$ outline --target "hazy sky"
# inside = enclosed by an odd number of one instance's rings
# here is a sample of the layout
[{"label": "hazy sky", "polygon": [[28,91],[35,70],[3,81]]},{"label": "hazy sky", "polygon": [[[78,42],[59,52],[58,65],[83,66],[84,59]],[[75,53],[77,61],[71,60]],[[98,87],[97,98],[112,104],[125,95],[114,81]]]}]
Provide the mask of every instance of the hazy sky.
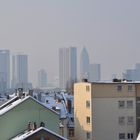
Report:
[{"label": "hazy sky", "polygon": [[19,52],[27,53],[29,56],[29,70],[30,80],[36,81],[37,71],[42,68],[46,69],[48,73],[50,81],[52,81],[54,77],[58,75],[58,48],[63,47],[76,46],[78,49],[78,54],[80,53],[83,46],[85,45],[90,55],[90,59],[92,63],[101,63],[102,71],[102,79],[110,79],[113,73],[121,74],[126,68],[133,68],[135,63],[140,61],[140,0],[0,0],[0,49],[10,49],[12,53]]}]

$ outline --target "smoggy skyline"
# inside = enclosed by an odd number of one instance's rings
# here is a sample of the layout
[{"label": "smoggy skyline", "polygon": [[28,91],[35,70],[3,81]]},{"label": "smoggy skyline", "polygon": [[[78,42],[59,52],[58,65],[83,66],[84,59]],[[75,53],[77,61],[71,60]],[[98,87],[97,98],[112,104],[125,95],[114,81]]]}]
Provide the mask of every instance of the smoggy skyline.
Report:
[{"label": "smoggy skyline", "polygon": [[[53,81],[53,77],[58,76],[58,49],[61,47],[68,47],[73,46],[77,47],[78,57],[78,65],[79,63],[81,50],[85,45],[89,53],[91,63],[101,63],[101,69],[102,79],[111,79],[111,74],[121,74],[125,69],[129,68],[133,68],[135,63],[140,62],[140,43],[139,39],[140,35],[140,27],[139,29],[140,21],[140,11],[139,7],[140,5],[140,1],[136,0],[135,1],[129,0],[119,0],[115,1],[111,0],[78,0],[74,1],[58,0],[26,0],[18,1],[20,0],[15,0],[9,1],[1,0],[0,3],[0,49],[9,49],[13,53],[21,53],[28,54],[29,58],[29,80],[36,83],[37,77],[37,71],[43,68],[47,71],[49,80],[50,82]],[[80,72],[78,68],[78,73]]]}]

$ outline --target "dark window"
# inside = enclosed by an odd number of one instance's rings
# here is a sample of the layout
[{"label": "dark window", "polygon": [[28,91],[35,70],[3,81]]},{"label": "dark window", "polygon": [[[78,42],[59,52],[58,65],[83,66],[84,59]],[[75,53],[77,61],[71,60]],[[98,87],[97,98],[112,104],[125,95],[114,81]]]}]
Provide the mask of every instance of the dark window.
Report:
[{"label": "dark window", "polygon": [[133,133],[131,133],[131,139],[133,139]]},{"label": "dark window", "polygon": [[128,139],[133,139],[133,133],[128,133],[127,136]]},{"label": "dark window", "polygon": [[118,101],[118,104],[119,108],[124,108],[125,106],[125,101]]},{"label": "dark window", "polygon": [[119,117],[119,123],[120,125],[124,125],[125,123],[125,117],[121,116],[123,117]]},{"label": "dark window", "polygon": [[69,137],[74,137],[74,129],[69,129]]},{"label": "dark window", "polygon": [[90,86],[86,86],[86,91],[89,92],[90,90]]},{"label": "dark window", "polygon": [[122,89],[122,85],[118,85],[117,87],[117,91],[121,91]]},{"label": "dark window", "polygon": [[134,119],[133,121],[133,116],[128,116],[127,119],[127,124],[129,125],[133,125]]},{"label": "dark window", "polygon": [[90,108],[90,101],[86,101],[86,107],[89,108]]},{"label": "dark window", "polygon": [[125,133],[120,133],[119,135],[119,139],[122,140],[120,139],[125,139]]},{"label": "dark window", "polygon": [[86,120],[87,123],[90,124],[90,117],[87,117]]},{"label": "dark window", "polygon": [[127,101],[127,108],[133,108],[133,102],[134,101],[131,100]]},{"label": "dark window", "polygon": [[88,140],[89,138],[90,140],[90,132],[87,132],[86,136]]},{"label": "dark window", "polygon": [[133,88],[133,86],[132,85],[128,85],[128,91],[130,91],[131,92]]},{"label": "dark window", "polygon": [[129,136],[131,136],[129,132],[127,135],[128,140],[129,139],[132,137]]}]

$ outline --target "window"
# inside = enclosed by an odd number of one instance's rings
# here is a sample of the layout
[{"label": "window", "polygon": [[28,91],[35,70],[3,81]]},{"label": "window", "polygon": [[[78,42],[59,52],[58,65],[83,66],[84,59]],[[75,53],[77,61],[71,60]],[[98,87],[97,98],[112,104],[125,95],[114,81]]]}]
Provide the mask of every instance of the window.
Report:
[{"label": "window", "polygon": [[117,91],[121,91],[122,89],[122,85],[118,85],[117,87]]},{"label": "window", "polygon": [[128,133],[127,136],[128,139],[132,138],[131,137],[130,133]]},{"label": "window", "polygon": [[133,86],[132,85],[128,85],[128,91],[131,92],[133,88]]},{"label": "window", "polygon": [[86,86],[86,91],[89,92],[90,90],[90,86]]},{"label": "window", "polygon": [[118,101],[119,108],[124,108],[125,106],[125,101]]},{"label": "window", "polygon": [[134,120],[132,116],[128,116],[127,119],[127,124],[129,125],[133,125]]},{"label": "window", "polygon": [[69,129],[69,137],[74,137],[74,129]]},{"label": "window", "polygon": [[90,116],[86,117],[86,121],[89,125],[90,123],[90,117],[88,117]]},{"label": "window", "polygon": [[127,136],[128,139],[133,139],[133,133],[128,133]]},{"label": "window", "polygon": [[125,117],[119,117],[119,121],[118,119],[120,125],[124,125],[125,123]]},{"label": "window", "polygon": [[90,100],[86,101],[86,107],[89,108],[90,108],[90,101],[88,101]]},{"label": "window", "polygon": [[86,135],[87,139],[90,139],[90,132],[87,132]]},{"label": "window", "polygon": [[131,133],[131,139],[133,139],[133,133]]},{"label": "window", "polygon": [[120,140],[125,139],[125,133],[119,133],[119,138]]},{"label": "window", "polygon": [[133,101],[131,100],[129,101],[127,101],[127,108],[133,108]]},{"label": "window", "polygon": [[40,127],[45,127],[45,123],[43,122],[41,122],[40,125]]}]

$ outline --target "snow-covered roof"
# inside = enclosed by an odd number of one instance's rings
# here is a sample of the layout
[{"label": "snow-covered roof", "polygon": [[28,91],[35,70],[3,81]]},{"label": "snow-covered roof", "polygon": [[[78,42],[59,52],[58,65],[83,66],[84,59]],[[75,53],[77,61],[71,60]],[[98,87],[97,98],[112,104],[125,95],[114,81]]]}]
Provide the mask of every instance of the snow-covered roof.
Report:
[{"label": "snow-covered roof", "polygon": [[[27,96],[23,98],[20,98],[17,100],[9,104],[5,107],[0,110],[0,115],[2,115],[10,110],[15,107],[19,104],[20,104],[30,98],[38,103],[43,106],[50,110],[59,115],[59,113],[58,113],[52,109],[47,107],[48,106],[44,106],[42,103],[35,99],[31,96]],[[9,103],[12,99],[9,101],[8,101]],[[15,96],[14,98],[16,98]],[[6,104],[6,103],[5,102],[5,104]]]},{"label": "snow-covered roof", "polygon": [[57,137],[62,140],[67,140],[67,139],[63,137],[48,129],[43,127],[41,127],[37,129],[33,131],[34,130],[28,131],[23,132],[25,133],[20,134],[14,138],[10,139],[13,140],[23,140],[29,137],[38,132],[43,130],[46,131],[46,132],[51,134]]},{"label": "snow-covered roof", "polygon": [[14,97],[10,99],[6,102],[0,106],[0,110],[1,109],[8,105],[9,104],[11,103],[9,102],[13,102],[17,97],[18,96],[14,96]]},{"label": "snow-covered roof", "polygon": [[[52,109],[53,106],[54,108],[55,106],[56,110],[60,111],[60,118],[66,118],[67,116],[67,111],[66,106],[63,100],[60,101],[62,102],[58,102],[57,99],[54,99],[54,96],[47,95],[42,97],[45,98],[45,102],[43,104],[49,108]],[[46,101],[47,99],[47,103]]]},{"label": "snow-covered roof", "polygon": [[140,132],[139,134],[136,140],[140,140]]}]

